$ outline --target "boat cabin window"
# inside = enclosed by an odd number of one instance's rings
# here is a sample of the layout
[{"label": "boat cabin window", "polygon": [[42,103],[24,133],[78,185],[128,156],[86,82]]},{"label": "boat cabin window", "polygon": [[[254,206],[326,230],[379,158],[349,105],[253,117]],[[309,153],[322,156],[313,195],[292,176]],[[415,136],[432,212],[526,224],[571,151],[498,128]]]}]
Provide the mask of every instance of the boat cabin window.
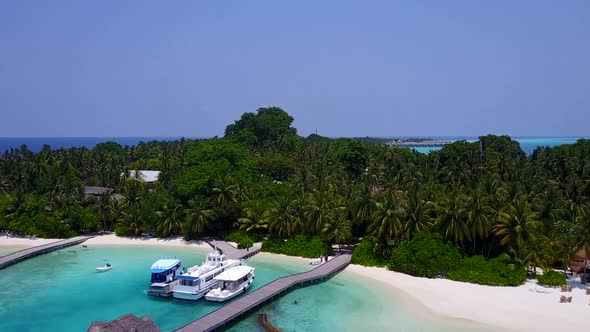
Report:
[{"label": "boat cabin window", "polygon": [[199,285],[200,283],[200,279],[180,279],[180,285],[185,286],[195,287]]},{"label": "boat cabin window", "polygon": [[152,273],[151,276],[151,281],[152,283],[157,282],[165,282],[166,280],[166,273]]}]

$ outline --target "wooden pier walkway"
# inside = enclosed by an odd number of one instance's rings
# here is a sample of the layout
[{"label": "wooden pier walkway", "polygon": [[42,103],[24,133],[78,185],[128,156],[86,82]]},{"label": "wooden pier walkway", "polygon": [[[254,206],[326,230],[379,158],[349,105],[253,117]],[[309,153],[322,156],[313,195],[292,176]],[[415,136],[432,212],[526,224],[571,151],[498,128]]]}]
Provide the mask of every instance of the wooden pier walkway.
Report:
[{"label": "wooden pier walkway", "polygon": [[17,251],[11,254],[4,256],[0,257],[0,270],[9,266],[36,256],[67,247],[79,244],[93,237],[94,236],[79,236],[73,238],[62,240],[57,241],[43,245],[38,246]]},{"label": "wooden pier walkway", "polygon": [[212,240],[210,241],[206,241],[210,246],[217,249],[229,259],[246,259],[255,255],[260,252],[261,248],[259,247],[252,247],[247,250],[243,249],[238,249],[233,246],[225,241],[218,241]]},{"label": "wooden pier walkway", "polygon": [[298,286],[304,286],[323,281],[331,277],[349,265],[351,261],[351,255],[347,254],[336,256],[336,257],[310,271],[280,278],[250,293],[241,296],[218,309],[175,330],[178,332],[199,332],[212,331],[226,326],[237,318],[257,308],[261,305],[289,291]]}]

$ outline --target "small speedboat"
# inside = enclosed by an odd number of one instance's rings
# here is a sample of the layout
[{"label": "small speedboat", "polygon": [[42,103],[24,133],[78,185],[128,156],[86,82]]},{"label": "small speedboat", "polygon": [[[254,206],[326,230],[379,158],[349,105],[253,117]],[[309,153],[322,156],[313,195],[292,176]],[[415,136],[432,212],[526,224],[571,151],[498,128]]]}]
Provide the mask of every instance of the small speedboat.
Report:
[{"label": "small speedboat", "polygon": [[98,267],[95,269],[99,272],[103,272],[108,271],[112,269],[112,266],[111,265],[107,263],[106,265]]}]

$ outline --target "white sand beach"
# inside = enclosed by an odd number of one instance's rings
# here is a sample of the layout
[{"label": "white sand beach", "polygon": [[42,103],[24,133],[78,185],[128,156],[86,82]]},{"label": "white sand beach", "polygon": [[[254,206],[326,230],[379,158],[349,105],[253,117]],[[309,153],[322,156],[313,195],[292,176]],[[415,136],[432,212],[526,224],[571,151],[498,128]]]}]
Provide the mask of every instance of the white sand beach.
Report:
[{"label": "white sand beach", "polygon": [[4,236],[0,236],[0,247],[20,248],[24,248],[42,245],[53,242],[61,240],[62,239],[47,239],[37,238],[15,237],[8,237]]},{"label": "white sand beach", "polygon": [[[562,293],[557,289],[546,289],[537,285],[535,281],[529,281],[525,284],[517,287],[497,287],[485,286],[442,279],[431,279],[414,277],[382,268],[370,267],[365,267],[358,265],[351,265],[345,269],[362,277],[377,281],[387,286],[395,288],[418,300],[432,312],[446,317],[470,320],[515,331],[549,331],[587,329],[590,323],[590,295],[586,295],[584,285],[576,284],[571,292]],[[572,303],[559,303],[560,295],[573,296]],[[549,294],[536,292],[536,289],[549,290]]]},{"label": "white sand beach", "polygon": [[195,247],[203,249],[212,249],[206,242],[196,240],[186,241],[181,237],[161,239],[159,238],[133,237],[119,237],[114,234],[103,235],[97,236],[86,241],[84,244],[88,246],[163,246],[186,247]]},{"label": "white sand beach", "polygon": [[[196,247],[204,249],[209,249],[211,248],[206,242],[193,240],[191,241],[185,241],[182,237],[162,239],[156,238],[134,237],[119,237],[114,234],[106,234],[97,236],[86,241],[84,244],[89,246],[93,245],[104,246],[163,246]],[[30,238],[8,237],[2,236],[4,237],[0,237],[0,248],[25,248],[42,245],[60,240],[62,239],[48,239]]]}]

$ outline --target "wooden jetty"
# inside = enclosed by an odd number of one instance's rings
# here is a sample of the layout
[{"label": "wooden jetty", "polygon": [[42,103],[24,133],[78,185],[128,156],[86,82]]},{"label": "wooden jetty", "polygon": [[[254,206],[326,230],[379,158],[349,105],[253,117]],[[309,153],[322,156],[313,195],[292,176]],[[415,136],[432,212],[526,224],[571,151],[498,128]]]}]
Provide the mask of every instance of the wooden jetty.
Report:
[{"label": "wooden jetty", "polygon": [[252,247],[248,249],[238,249],[233,246],[225,241],[218,241],[213,240],[209,241],[206,241],[210,246],[217,249],[229,259],[246,259],[255,255],[260,252],[261,248],[259,247]]},{"label": "wooden jetty", "polygon": [[342,254],[317,267],[310,271],[292,275],[280,278],[250,293],[244,295],[216,310],[175,330],[178,332],[201,332],[217,330],[226,326],[237,318],[252,311],[262,305],[282,295],[296,287],[306,286],[314,283],[321,282],[328,279],[349,265],[351,261],[351,255],[347,254]]},{"label": "wooden jetty", "polygon": [[72,238],[53,242],[47,244],[25,249],[21,250],[5,256],[0,257],[0,270],[9,266],[36,256],[57,250],[71,246],[79,244],[93,237],[94,236],[80,236]]}]

